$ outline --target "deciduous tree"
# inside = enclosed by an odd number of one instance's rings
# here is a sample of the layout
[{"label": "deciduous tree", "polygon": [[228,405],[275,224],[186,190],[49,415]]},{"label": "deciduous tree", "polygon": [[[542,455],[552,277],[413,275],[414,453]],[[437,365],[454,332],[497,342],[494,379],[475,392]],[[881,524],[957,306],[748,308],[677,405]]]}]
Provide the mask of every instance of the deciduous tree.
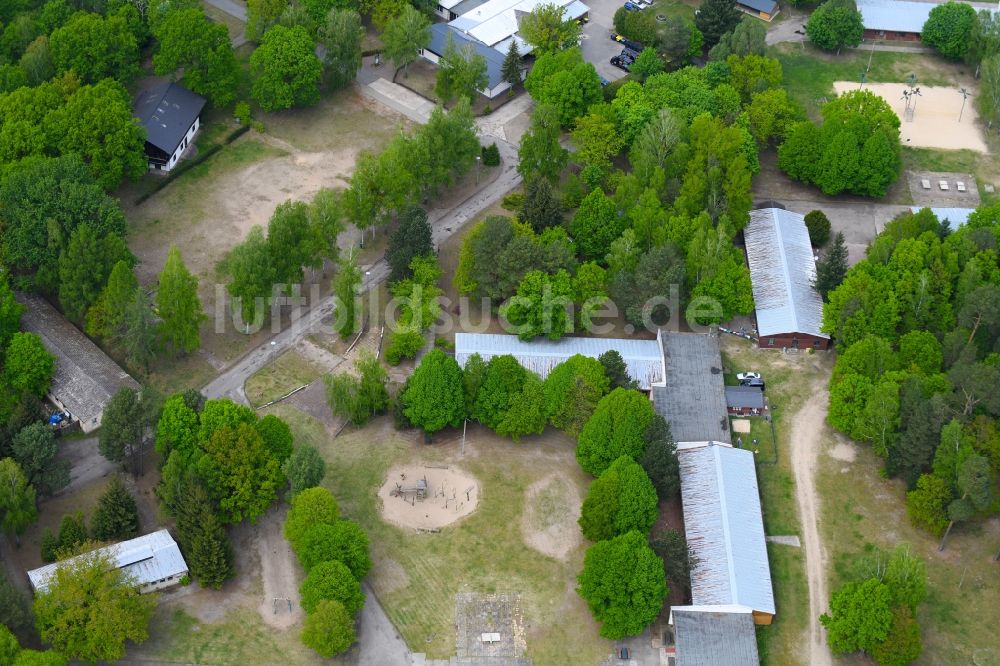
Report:
[{"label": "deciduous tree", "polygon": [[544,381],[545,409],[551,424],[573,436],[577,436],[594,411],[599,400],[609,390],[609,381],[600,362],[592,358],[581,355],[574,355],[553,368]]},{"label": "deciduous tree", "polygon": [[154,69],[158,75],[174,75],[177,70],[183,70],[181,80],[185,87],[196,93],[206,96],[216,108],[226,107],[235,99],[239,70],[226,26],[221,23],[210,21],[201,8],[170,11],[155,27],[153,33],[158,43],[158,48],[153,58]]},{"label": "deciduous tree", "polygon": [[640,634],[660,613],[667,591],[664,575],[663,563],[649,547],[645,536],[637,531],[628,533],[593,545],[586,552],[583,570],[578,577],[578,593],[586,600],[593,615],[602,624],[600,633],[604,638],[617,639]]},{"label": "deciduous tree", "polygon": [[562,269],[551,276],[537,269],[525,275],[518,287],[517,294],[500,308],[501,317],[511,324],[521,340],[529,340],[542,335],[551,340],[557,340],[573,330],[573,321],[567,311],[573,300],[573,292],[569,274]]},{"label": "deciduous tree", "polygon": [[695,24],[704,36],[704,43],[706,47],[711,48],[719,41],[724,34],[732,32],[742,19],[742,13],[734,4],[725,0],[704,0],[695,16]]},{"label": "deciduous tree", "polygon": [[435,93],[443,103],[448,104],[456,98],[464,97],[472,101],[480,91],[486,89],[489,84],[485,57],[476,52],[471,43],[466,43],[460,47],[456,45],[451,32],[449,31],[446,46],[438,65]]},{"label": "deciduous tree", "polygon": [[106,78],[112,78],[126,84],[139,72],[139,48],[135,37],[131,32],[124,17],[120,15],[103,16],[94,13],[78,12],[61,27],[52,32],[49,39],[52,56],[57,72],[73,71],[86,83],[96,83]]},{"label": "deciduous tree", "polygon": [[399,225],[390,237],[386,251],[386,260],[391,270],[388,280],[391,283],[412,277],[411,263],[415,257],[433,255],[435,250],[431,228],[428,222],[426,211],[418,206],[412,206],[400,215]]},{"label": "deciduous tree", "polygon": [[921,40],[936,49],[945,57],[957,60],[963,59],[969,48],[970,40],[977,18],[976,9],[965,3],[950,1],[930,9],[930,13],[921,31]]},{"label": "deciduous tree", "polygon": [[577,459],[583,469],[594,476],[598,476],[615,460],[623,455],[629,455],[633,460],[641,458],[646,448],[645,431],[654,415],[651,402],[639,391],[617,388],[600,400],[594,412],[581,431],[576,450]]},{"label": "deciduous tree", "polygon": [[364,606],[364,596],[359,582],[353,575],[350,569],[338,560],[331,560],[316,564],[309,572],[300,587],[301,606],[309,614],[314,613],[321,601],[328,600],[339,601],[352,616]]},{"label": "deciduous tree", "polygon": [[864,30],[862,17],[856,6],[854,0],[827,0],[812,12],[806,24],[806,34],[811,42],[822,49],[839,53],[842,47],[856,47],[861,41]]},{"label": "deciduous tree", "polygon": [[581,510],[579,523],[584,534],[591,541],[602,541],[634,530],[647,535],[657,517],[657,493],[643,468],[628,456],[622,456],[616,460],[591,484]]},{"label": "deciduous tree", "polygon": [[397,69],[403,67],[404,77],[408,75],[408,65],[417,58],[420,50],[426,48],[430,41],[430,23],[426,17],[410,5],[405,5],[399,15],[392,19],[387,23],[381,36],[386,55],[394,64]]},{"label": "deciduous tree", "polygon": [[558,108],[554,105],[538,103],[532,113],[531,124],[520,140],[518,170],[526,182],[530,182],[542,176],[552,182],[558,179],[568,160],[568,151],[560,145],[560,121]]},{"label": "deciduous tree", "polygon": [[679,465],[676,453],[676,447],[670,431],[669,425],[662,416],[657,414],[652,417],[643,436],[646,441],[646,450],[638,460],[647,474],[661,500],[666,500],[676,497],[680,491]]},{"label": "deciduous tree", "polygon": [[33,333],[19,332],[12,336],[4,354],[3,384],[16,394],[34,396],[40,398],[44,396],[48,390],[55,370],[55,359],[45,348],[39,336]]},{"label": "deciduous tree", "polygon": [[356,640],[353,619],[340,602],[329,600],[323,600],[318,603],[314,612],[308,615],[305,620],[302,633],[302,642],[325,658],[330,658],[337,654],[346,651]]},{"label": "deciduous tree", "polygon": [[0,461],[0,527],[4,532],[14,535],[19,543],[19,537],[29,525],[35,521],[37,517],[35,489],[31,486],[23,472],[14,460],[5,458]]},{"label": "deciduous tree", "polygon": [[445,427],[457,427],[466,416],[464,391],[462,381],[462,371],[454,358],[437,349],[433,349],[422,358],[421,362],[407,382],[406,389],[400,397],[404,413],[411,423],[421,428],[428,433],[433,433]]},{"label": "deciduous tree", "polygon": [[289,496],[294,497],[302,491],[319,485],[325,474],[326,463],[315,448],[307,444],[303,443],[296,447],[292,454],[285,462],[282,468],[283,472],[289,483]]},{"label": "deciduous tree", "polygon": [[545,3],[537,6],[529,13],[521,17],[519,21],[519,32],[523,39],[534,47],[534,51],[540,55],[559,51],[577,45],[580,34],[580,27],[576,21],[564,17],[565,11],[565,6],[550,3]]},{"label": "deciduous tree", "polygon": [[283,534],[295,550],[299,550],[305,532],[313,526],[320,524],[335,524],[339,519],[339,506],[328,489],[320,487],[312,487],[304,490],[294,495],[284,523]]},{"label": "deciduous tree", "polygon": [[308,528],[304,533],[296,548],[296,553],[304,569],[309,573],[320,563],[335,560],[344,563],[357,581],[361,581],[371,568],[372,564],[368,551],[369,542],[366,534],[357,524],[349,520],[342,519],[332,523],[320,523]]},{"label": "deciduous tree", "polygon": [[495,430],[506,415],[516,397],[521,393],[529,372],[522,367],[512,355],[500,355],[490,358],[484,378],[476,394],[472,415],[481,423],[487,427]]},{"label": "deciduous tree", "polygon": [[250,230],[245,240],[231,251],[227,261],[227,265],[231,280],[227,287],[227,292],[233,297],[232,308],[238,308],[243,322],[249,327],[251,323],[259,324],[264,318],[275,281],[275,273],[270,261],[270,255],[267,242],[264,237],[263,229],[255,224]]},{"label": "deciduous tree", "polygon": [[205,454],[197,462],[197,472],[205,481],[214,498],[218,500],[220,518],[227,523],[234,524],[248,518],[253,522],[265,513],[277,495],[277,490],[283,483],[279,462],[271,455],[258,431],[251,425],[244,424],[234,428],[225,426],[215,430],[207,441],[202,444]]},{"label": "deciduous tree", "polygon": [[54,431],[45,424],[36,422],[21,429],[13,439],[11,447],[13,458],[21,468],[30,483],[41,495],[51,495],[68,485],[70,478],[70,461],[56,459],[58,451]]},{"label": "deciduous tree", "polygon": [[889,588],[879,580],[872,578],[861,583],[853,582],[846,583],[831,597],[830,612],[822,615],[820,620],[827,630],[827,642],[834,653],[838,655],[861,650],[870,654],[888,637],[892,623],[891,596]]},{"label": "deciduous tree", "polygon": [[[156,594],[140,594],[135,583],[124,569],[116,568],[107,555],[94,551],[77,560],[58,567],[45,590],[37,594],[34,603],[36,622],[43,641],[52,645],[55,650],[71,658],[86,661],[115,661],[124,657],[126,641],[141,643],[148,637],[147,628],[156,606]],[[87,599],[88,603],[82,605],[79,599]]]},{"label": "deciduous tree", "polygon": [[355,79],[362,62],[362,43],[364,31],[358,11],[347,8],[333,8],[327,15],[319,33],[319,40],[326,50],[325,64],[332,85],[337,88],[345,86]]},{"label": "deciduous tree", "polygon": [[259,46],[251,55],[250,66],[253,81],[251,95],[265,111],[270,111],[312,105],[319,101],[319,86],[322,75],[322,65],[315,53],[315,45],[307,30],[301,26],[288,27],[277,25],[267,30]]},{"label": "deciduous tree", "polygon": [[390,402],[386,386],[388,374],[377,359],[369,354],[364,354],[355,361],[357,376],[344,373],[326,376],[327,400],[335,416],[347,419],[356,425],[363,425],[374,415],[384,412]]}]

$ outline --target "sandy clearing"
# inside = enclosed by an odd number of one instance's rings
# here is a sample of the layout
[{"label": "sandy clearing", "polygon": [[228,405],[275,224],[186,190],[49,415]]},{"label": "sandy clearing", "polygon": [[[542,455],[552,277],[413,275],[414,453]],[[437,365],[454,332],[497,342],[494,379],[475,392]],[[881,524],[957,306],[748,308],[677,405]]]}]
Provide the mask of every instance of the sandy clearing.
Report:
[{"label": "sandy clearing", "polygon": [[733,432],[740,433],[751,433],[751,423],[749,419],[732,419],[732,426]]},{"label": "sandy clearing", "polygon": [[845,442],[839,442],[828,451],[829,456],[836,460],[849,463],[855,461],[857,453],[856,447],[853,444]]},{"label": "sandy clearing", "polygon": [[[381,515],[387,522],[404,528],[437,529],[449,525],[474,512],[478,505],[480,492],[478,482],[472,475],[451,467],[447,468],[431,467],[416,464],[395,467],[389,471],[386,481],[377,493],[381,501]],[[412,491],[396,495],[397,486],[404,489],[415,488],[419,481],[426,481],[426,494],[423,500],[417,499]]]},{"label": "sandy clearing", "polygon": [[[906,105],[902,92],[907,89],[907,84],[901,83],[867,83],[865,87],[885,100],[900,118],[900,136],[902,145],[950,150],[969,149],[985,154],[988,150],[978,123],[978,115],[971,95],[962,112],[963,98],[957,87],[918,86],[922,95],[916,98],[914,120],[910,121],[905,120],[904,113]],[[836,81],[833,86],[838,95],[846,91],[858,90],[858,82]],[[963,118],[958,122],[960,111]]]},{"label": "sandy clearing", "polygon": [[819,616],[826,611],[828,602],[825,558],[818,528],[820,516],[820,503],[815,481],[820,451],[820,435],[823,431],[827,408],[828,394],[824,381],[816,381],[812,387],[809,399],[792,419],[791,434],[791,462],[795,478],[796,498],[800,514],[809,593],[809,628],[808,632],[809,656],[807,663],[811,666],[832,666],[834,660],[826,643],[825,630],[819,621]]},{"label": "sandy clearing", "polygon": [[534,482],[526,489],[521,529],[524,540],[527,545],[540,553],[564,562],[581,542],[581,534],[577,522],[580,516],[581,502],[576,485],[562,474],[552,473]]}]

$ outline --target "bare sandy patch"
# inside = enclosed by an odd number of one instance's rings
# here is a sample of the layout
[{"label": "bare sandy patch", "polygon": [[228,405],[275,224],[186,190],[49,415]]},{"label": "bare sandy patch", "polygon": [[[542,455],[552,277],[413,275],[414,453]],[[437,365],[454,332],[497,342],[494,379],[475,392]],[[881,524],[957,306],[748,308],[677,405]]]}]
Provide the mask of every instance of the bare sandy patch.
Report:
[{"label": "bare sandy patch", "polygon": [[[885,100],[900,118],[900,136],[902,145],[951,150],[969,149],[985,154],[988,150],[978,122],[978,116],[972,96],[965,104],[964,112],[962,108],[963,98],[958,88],[918,85],[921,95],[915,98],[915,111],[912,122],[904,118],[906,103],[902,93],[909,88],[903,83],[869,83],[864,86]],[[836,81],[834,87],[837,94],[858,89],[858,82]]]},{"label": "bare sandy patch", "polygon": [[285,513],[284,507],[279,505],[270,509],[255,527],[255,539],[259,554],[262,585],[261,599],[258,610],[263,621],[270,626],[280,629],[287,629],[302,620],[303,612],[299,604],[298,588],[301,581],[300,570],[289,543],[284,539],[282,532],[282,524]]},{"label": "bare sandy patch", "polygon": [[390,470],[386,481],[378,492],[381,503],[382,517],[388,522],[401,527],[431,530],[447,526],[474,512],[479,502],[479,482],[471,475],[452,467],[441,468],[414,464],[394,468]]},{"label": "bare sandy patch", "polygon": [[734,432],[741,433],[751,433],[751,423],[749,419],[732,419],[732,428]]},{"label": "bare sandy patch", "polygon": [[854,462],[856,458],[857,454],[856,448],[853,444],[845,442],[839,442],[829,449],[828,453],[833,459],[844,462]]},{"label": "bare sandy patch", "polygon": [[577,522],[580,516],[581,502],[576,485],[559,473],[552,473],[533,483],[526,491],[524,512],[522,518],[522,532],[525,543],[538,552],[564,562],[581,541],[581,535]]}]

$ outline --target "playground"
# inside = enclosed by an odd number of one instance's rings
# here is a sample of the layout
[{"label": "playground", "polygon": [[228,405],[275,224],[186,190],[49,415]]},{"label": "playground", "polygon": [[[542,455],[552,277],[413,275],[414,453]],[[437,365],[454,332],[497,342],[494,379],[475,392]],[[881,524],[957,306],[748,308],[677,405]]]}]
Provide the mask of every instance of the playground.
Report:
[{"label": "playground", "polygon": [[[865,83],[864,87],[884,99],[900,118],[900,141],[903,146],[952,150],[968,149],[985,154],[988,149],[980,128],[974,98],[975,89],[970,90],[963,109],[963,94],[959,88],[949,87],[916,85],[912,88],[905,82],[893,83]],[[834,81],[834,89],[838,95],[859,88],[858,82]],[[915,89],[920,94],[911,94]]]},{"label": "playground", "polygon": [[479,501],[479,485],[475,478],[452,467],[438,464],[412,464],[393,468],[389,471],[387,479],[378,492],[381,503],[381,513],[385,520],[400,527],[422,530],[437,530],[455,522],[475,511]]}]

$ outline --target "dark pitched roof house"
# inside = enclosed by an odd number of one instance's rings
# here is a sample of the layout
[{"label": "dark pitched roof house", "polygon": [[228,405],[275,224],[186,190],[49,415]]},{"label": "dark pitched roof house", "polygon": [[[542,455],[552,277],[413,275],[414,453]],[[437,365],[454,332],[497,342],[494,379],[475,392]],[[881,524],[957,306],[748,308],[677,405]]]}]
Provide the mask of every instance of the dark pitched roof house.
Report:
[{"label": "dark pitched roof house", "polygon": [[112,396],[123,387],[139,389],[139,384],[99,348],[47,302],[39,296],[31,294],[18,294],[17,300],[26,306],[22,319],[22,326],[25,330],[39,335],[45,347],[56,359],[56,368],[48,396],[60,407],[79,420],[82,430],[86,433],[99,427],[104,408]]},{"label": "dark pitched roof house", "polygon": [[775,0],[737,0],[737,5],[744,11],[767,21],[770,21],[779,10],[778,2]]},{"label": "dark pitched roof house", "polygon": [[147,132],[147,152],[151,157],[164,156],[168,159],[175,153],[189,131],[198,119],[206,103],[204,98],[173,82],[167,82],[154,87],[139,94],[134,105],[134,114],[145,128]]},{"label": "dark pitched roof house", "polygon": [[736,606],[688,606],[672,608],[670,619],[674,627],[676,666],[758,666],[759,660],[754,625],[749,608]]}]

